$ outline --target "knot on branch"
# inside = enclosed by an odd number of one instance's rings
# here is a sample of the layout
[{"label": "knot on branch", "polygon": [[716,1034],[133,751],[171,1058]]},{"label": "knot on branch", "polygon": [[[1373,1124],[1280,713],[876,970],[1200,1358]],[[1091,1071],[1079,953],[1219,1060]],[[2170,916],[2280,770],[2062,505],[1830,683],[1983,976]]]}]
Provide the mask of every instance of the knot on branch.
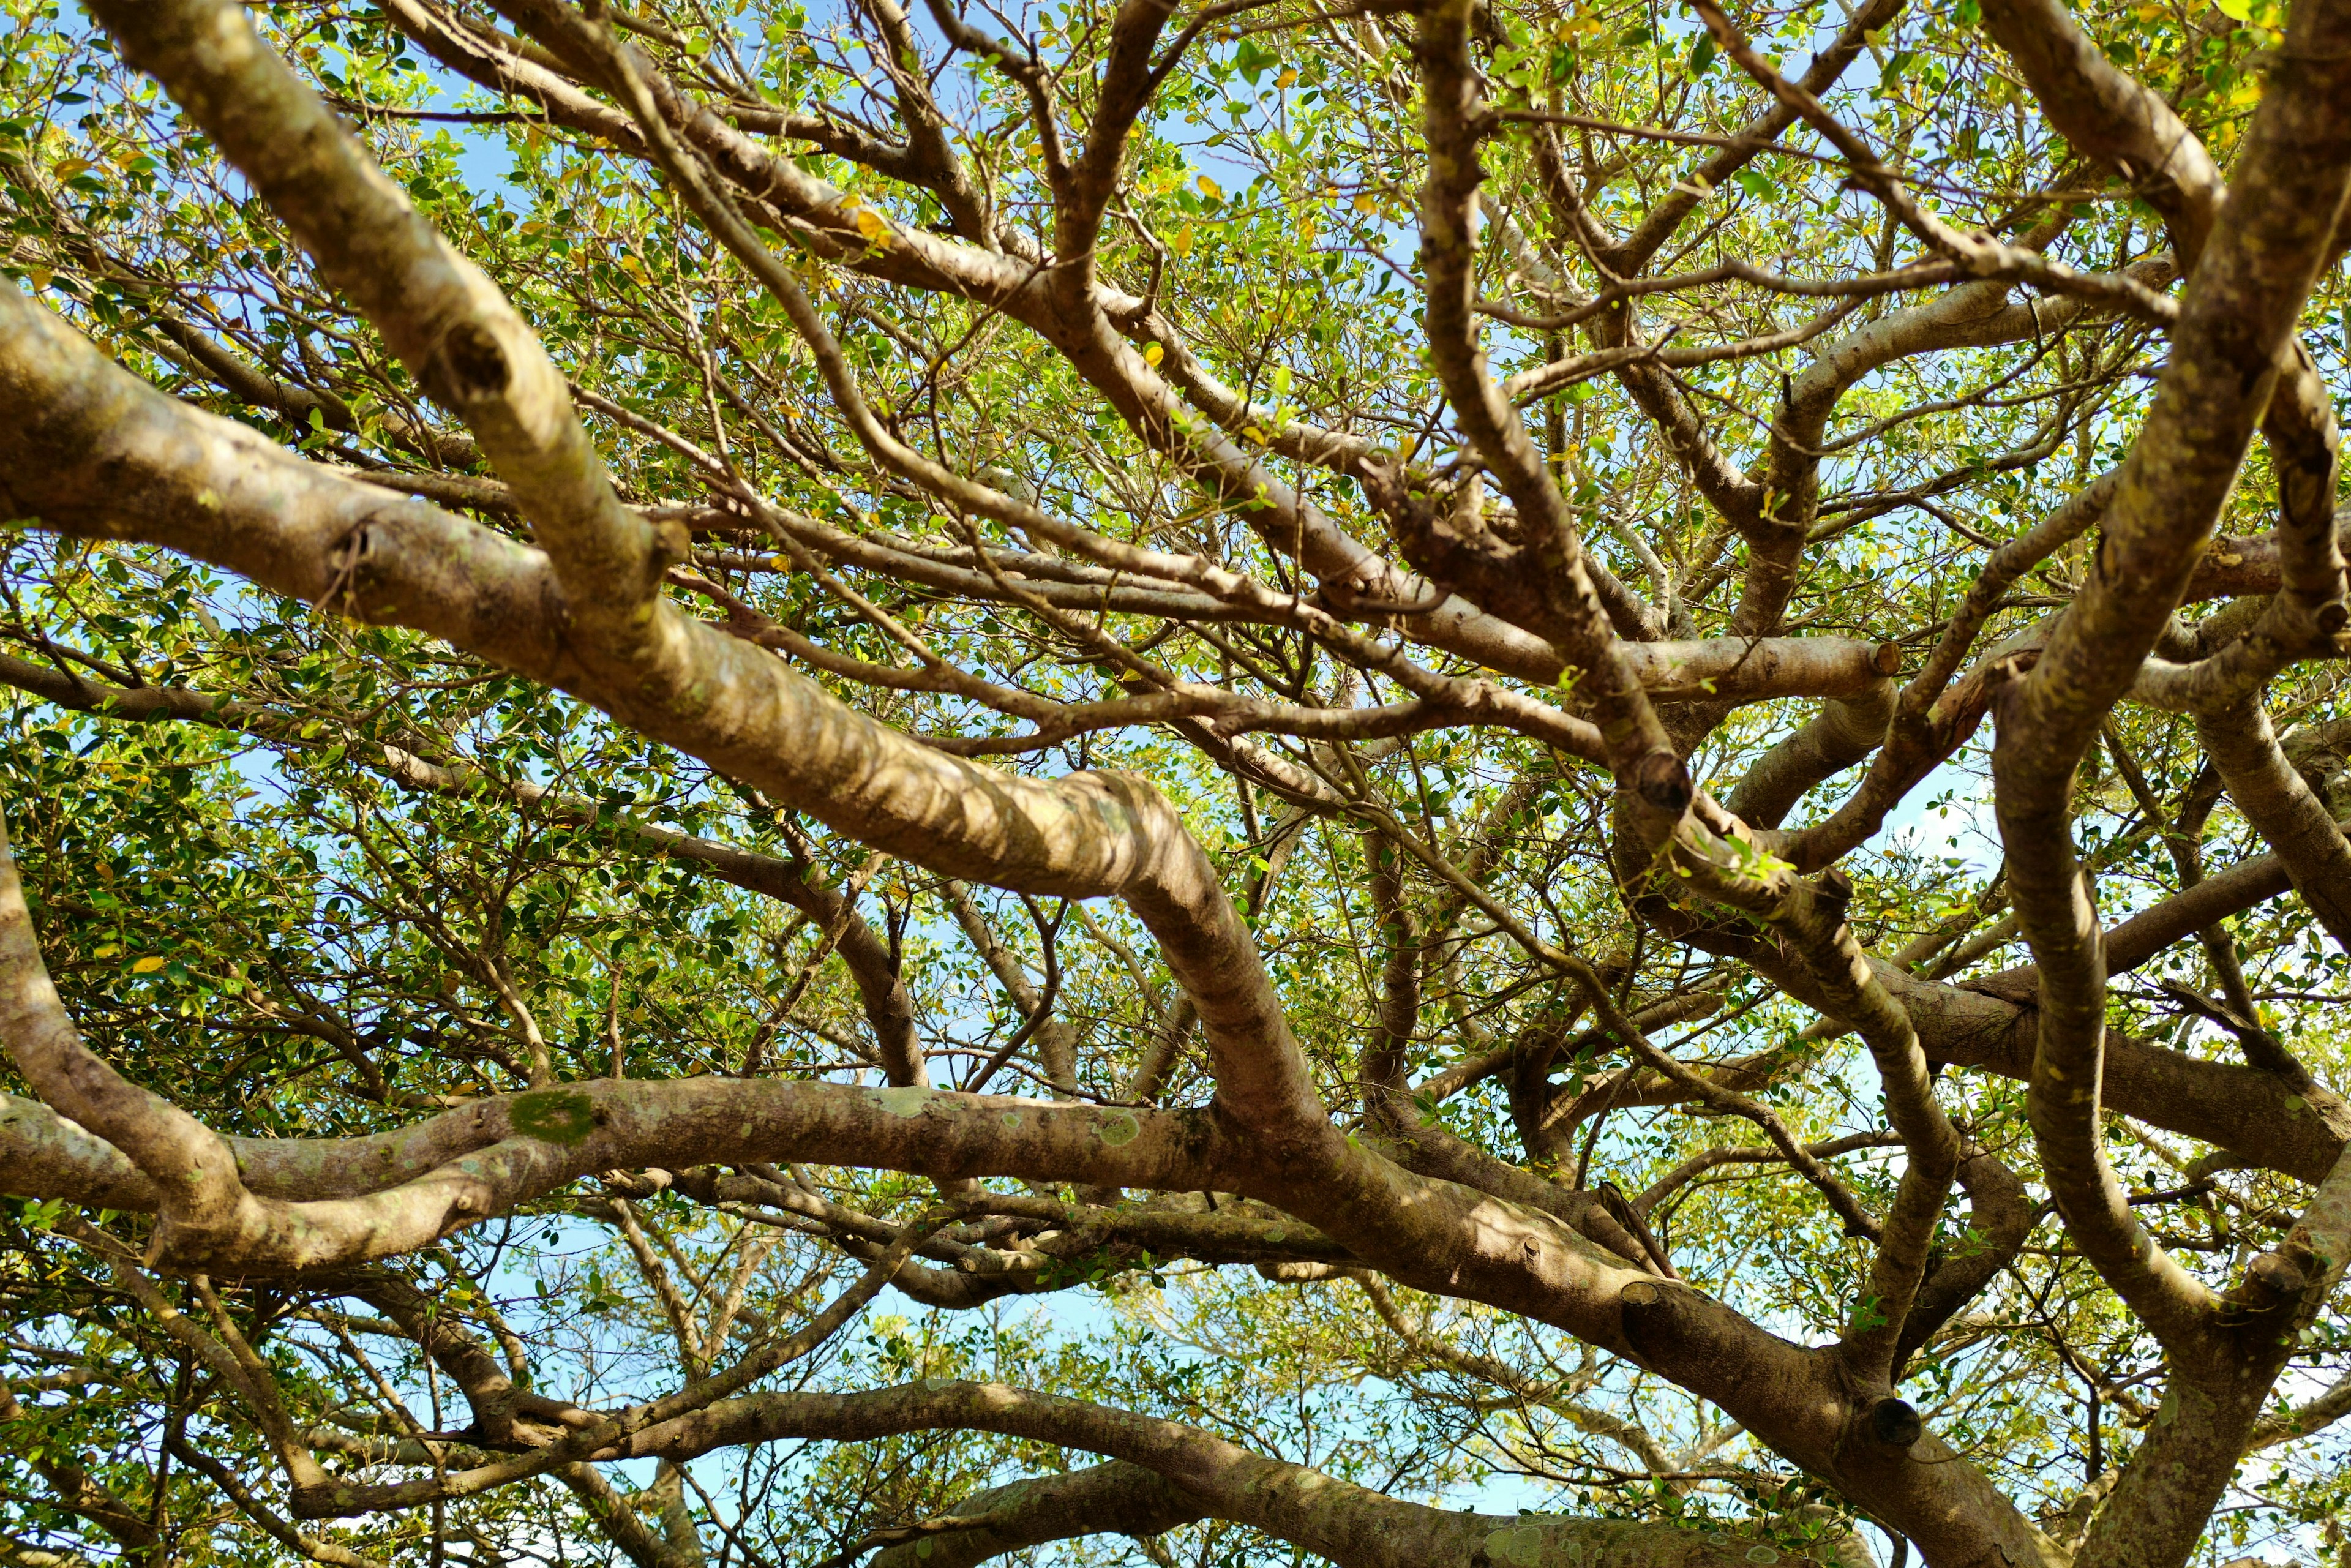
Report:
[{"label": "knot on branch", "polygon": [[449,387],[459,402],[505,392],[513,373],[505,350],[489,329],[475,322],[465,321],[453,326],[442,341],[440,358],[449,378]]},{"label": "knot on branch", "polygon": [[692,530],[684,519],[667,517],[656,522],[651,531],[649,556],[649,575],[657,580],[671,568],[689,562],[692,558]]},{"label": "knot on branch", "polygon": [[1617,1296],[1621,1331],[1632,1351],[1645,1360],[1655,1360],[1659,1353],[1672,1346],[1679,1338],[1679,1303],[1676,1297],[1677,1287],[1661,1281],[1635,1280],[1623,1286]]},{"label": "knot on branch", "polygon": [[1682,759],[1669,751],[1653,751],[1644,756],[1635,767],[1632,779],[1635,789],[1644,800],[1661,810],[1677,813],[1686,810],[1694,798],[1694,787]]},{"label": "knot on branch", "polygon": [[1858,1425],[1862,1434],[1870,1443],[1904,1454],[1924,1437],[1924,1422],[1918,1411],[1900,1397],[1889,1395],[1872,1399],[1863,1409]]},{"label": "knot on branch", "polygon": [[358,605],[357,583],[360,572],[374,546],[372,527],[377,515],[371,512],[353,524],[325,553],[329,579],[316,599],[316,607],[323,612],[335,612],[340,599],[342,612],[353,620],[363,619]]},{"label": "knot on branch", "polygon": [[329,1520],[345,1516],[347,1512],[340,1489],[331,1485],[298,1485],[289,1488],[288,1512],[293,1519],[308,1521]]},{"label": "knot on branch", "polygon": [[2258,1255],[2248,1266],[2237,1296],[2241,1305],[2256,1312],[2265,1312],[2296,1301],[2309,1284],[2302,1266],[2282,1252],[2273,1251]]},{"label": "knot on branch", "polygon": [[1838,867],[1830,866],[1818,876],[1815,891],[1815,906],[1832,931],[1844,922],[1855,888],[1851,878]]}]

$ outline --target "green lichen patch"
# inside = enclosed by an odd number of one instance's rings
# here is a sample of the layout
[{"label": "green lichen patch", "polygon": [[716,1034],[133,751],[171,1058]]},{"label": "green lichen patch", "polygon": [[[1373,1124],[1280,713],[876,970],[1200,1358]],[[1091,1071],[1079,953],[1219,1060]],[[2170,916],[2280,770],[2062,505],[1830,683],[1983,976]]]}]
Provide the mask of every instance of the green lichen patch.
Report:
[{"label": "green lichen patch", "polygon": [[930,1092],[917,1087],[906,1086],[877,1091],[876,1097],[883,1110],[893,1116],[908,1119],[920,1115],[931,1098]]},{"label": "green lichen patch", "polygon": [[1504,1568],[1532,1568],[1542,1559],[1543,1533],[1540,1528],[1532,1525],[1520,1525],[1494,1531],[1485,1537],[1484,1547],[1488,1559]]},{"label": "green lichen patch", "polygon": [[1122,1146],[1134,1141],[1140,1134],[1140,1124],[1134,1116],[1123,1111],[1105,1116],[1099,1127],[1098,1135],[1102,1143],[1113,1147]]},{"label": "green lichen patch", "polygon": [[572,1091],[543,1090],[520,1094],[512,1103],[509,1118],[515,1129],[523,1134],[568,1147],[580,1145],[592,1132],[596,1123],[594,1102],[587,1094]]}]

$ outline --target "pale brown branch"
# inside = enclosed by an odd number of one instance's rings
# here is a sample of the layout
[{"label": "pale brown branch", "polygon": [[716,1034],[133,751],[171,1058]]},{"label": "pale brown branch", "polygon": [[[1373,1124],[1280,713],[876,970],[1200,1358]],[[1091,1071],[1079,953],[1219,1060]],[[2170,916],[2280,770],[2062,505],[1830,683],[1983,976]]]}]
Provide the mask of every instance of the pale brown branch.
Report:
[{"label": "pale brown branch", "polygon": [[[787,1394],[751,1396],[644,1432],[612,1454],[684,1454],[742,1442],[818,1436],[841,1440],[943,1427],[998,1431],[1097,1452],[1171,1477],[1209,1513],[1247,1522],[1349,1568],[1420,1568],[1431,1562],[1465,1559],[1504,1531],[1528,1531],[1527,1557],[1539,1560],[1575,1543],[1580,1555],[1629,1553],[1665,1568],[1723,1568],[1747,1561],[1740,1540],[1661,1526],[1552,1517],[1506,1518],[1438,1510],[1392,1499],[1301,1467],[1261,1458],[1200,1428],[999,1385],[956,1382],[937,1389],[925,1383],[851,1395]],[[1519,1550],[1515,1537],[1502,1550]]]},{"label": "pale brown branch", "polygon": [[102,2],[92,10],[134,66],[156,75],[311,252],[322,274],[358,303],[423,387],[465,420],[543,542],[578,615],[604,635],[628,641],[643,633],[639,610],[653,596],[673,545],[621,504],[571,408],[565,381],[501,293],[479,269],[450,247],[368,157],[327,106],[257,38],[241,6],[218,0],[177,0],[139,5]]},{"label": "pale brown branch", "polygon": [[1146,1539],[1208,1516],[1207,1508],[1170,1478],[1141,1466],[1116,1460],[1071,1470],[1033,1476],[976,1492],[936,1519],[871,1533],[862,1544],[883,1546],[868,1568],[967,1568],[1023,1548],[1105,1533]]},{"label": "pale brown branch", "polygon": [[2301,897],[2341,947],[2351,943],[2351,844],[2279,744],[2265,705],[2255,695],[2198,716],[2197,734],[2239,810],[2275,853]]}]

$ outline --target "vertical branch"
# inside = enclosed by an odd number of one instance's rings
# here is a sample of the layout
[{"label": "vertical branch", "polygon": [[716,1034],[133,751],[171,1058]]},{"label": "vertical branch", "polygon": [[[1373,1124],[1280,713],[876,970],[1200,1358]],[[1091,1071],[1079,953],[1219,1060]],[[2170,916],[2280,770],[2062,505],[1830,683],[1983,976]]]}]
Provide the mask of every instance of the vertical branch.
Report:
[{"label": "vertical branch", "polygon": [[2329,812],[2283,752],[2261,695],[2252,691],[2196,716],[2197,736],[2240,811],[2280,857],[2299,894],[2341,948],[2351,952],[2351,846]]},{"label": "vertical branch", "polygon": [[1403,852],[1374,828],[1365,831],[1359,842],[1367,865],[1382,966],[1375,1021],[1361,1055],[1357,1079],[1374,1119],[1391,1122],[1410,1113],[1399,1102],[1405,1092],[1406,1051],[1416,1030],[1421,1002],[1420,950],[1412,916],[1404,904],[1402,873]]},{"label": "vertical branch", "polygon": [[974,899],[967,883],[949,878],[942,885],[951,914],[1023,1018],[1029,1039],[1035,1040],[1048,1082],[1061,1095],[1073,1099],[1080,1097],[1075,1074],[1077,1035],[1069,1022],[1050,1013],[1052,998],[1038,992],[1018,957],[998,939]]},{"label": "vertical branch", "polygon": [[1930,1248],[1963,1152],[1960,1136],[1935,1097],[1928,1064],[1907,1011],[1880,983],[1844,916],[1853,884],[1834,869],[1792,899],[1785,920],[1836,1014],[1863,1035],[1879,1075],[1887,1121],[1905,1146],[1907,1162],[1873,1259],[1866,1293],[1842,1343],[1848,1359],[1863,1375],[1877,1382],[1890,1379],[1905,1325],[1931,1265]]},{"label": "vertical branch", "polygon": [[575,614],[600,635],[633,646],[660,624],[643,612],[680,547],[622,505],[574,410],[566,380],[496,285],[441,237],[316,96],[257,37],[242,5],[227,0],[98,0],[89,7],[133,66],[155,75],[314,256],[322,276],[351,297],[427,392],[463,418],[515,495],[564,583]]},{"label": "vertical branch", "polygon": [[2060,619],[2037,665],[2000,695],[1993,766],[1996,802],[2018,919],[2040,965],[2040,1035],[2027,1106],[2050,1186],[2077,1245],[2177,1356],[2189,1353],[2213,1309],[2209,1291],[2160,1251],[2139,1226],[2105,1158],[2100,1110],[2105,1044],[2105,968],[2102,932],[2072,844],[2070,813],[2075,768],[2164,626],[2220,517],[2257,423],[2266,409],[2305,296],[2330,249],[2351,171],[2351,5],[2321,0],[2294,7],[2286,41],[2247,138],[2235,192],[2191,276],[2165,371],[2146,424],[2121,474],[2084,591]]},{"label": "vertical branch", "polygon": [[1523,423],[1489,372],[1475,315],[1476,235],[1480,183],[1479,141],[1490,123],[1468,50],[1472,0],[1442,0],[1421,14],[1419,39],[1430,172],[1421,194],[1422,257],[1427,275],[1426,323],[1431,359],[1464,435],[1517,507],[1538,589],[1548,602],[1551,624],[1542,629],[1581,674],[1577,692],[1592,704],[1605,737],[1612,771],[1631,792],[1646,843],[1661,843],[1680,821],[1693,794],[1687,774],[1636,678],[1625,665],[1558,487]]}]

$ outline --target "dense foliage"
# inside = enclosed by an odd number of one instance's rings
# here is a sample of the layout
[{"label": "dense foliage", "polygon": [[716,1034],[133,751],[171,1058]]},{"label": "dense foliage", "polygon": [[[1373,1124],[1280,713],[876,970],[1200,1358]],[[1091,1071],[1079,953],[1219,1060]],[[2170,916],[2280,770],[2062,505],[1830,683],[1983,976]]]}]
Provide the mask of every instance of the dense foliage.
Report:
[{"label": "dense foliage", "polygon": [[2351,1197],[2342,984],[2351,915],[2333,399],[2351,387],[2335,218],[2351,167],[2351,5],[2001,0],[1722,10],[1633,0],[1075,0],[1015,6],[890,0],[179,0],[0,1],[0,806],[24,883],[0,889],[0,1563],[771,1565],[1050,1562],[1664,1563],[2172,1563],[2336,1549]]}]

